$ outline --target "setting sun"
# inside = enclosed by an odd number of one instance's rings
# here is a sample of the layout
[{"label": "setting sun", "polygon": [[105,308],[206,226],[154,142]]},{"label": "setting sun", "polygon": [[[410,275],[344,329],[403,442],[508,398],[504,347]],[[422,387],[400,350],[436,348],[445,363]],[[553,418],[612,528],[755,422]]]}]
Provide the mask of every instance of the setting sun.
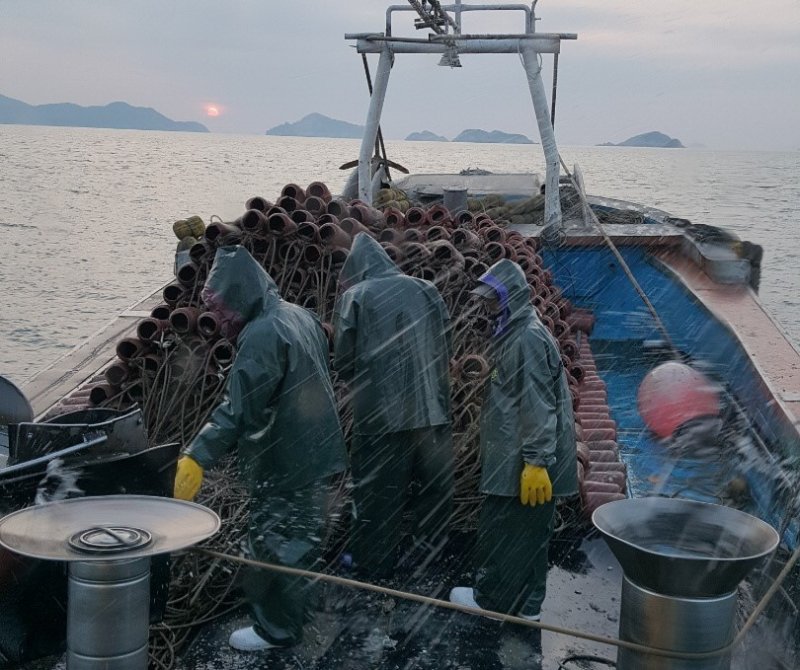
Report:
[{"label": "setting sun", "polygon": [[220,114],[220,107],[213,105],[206,105],[205,109],[207,116],[212,117],[218,117]]}]

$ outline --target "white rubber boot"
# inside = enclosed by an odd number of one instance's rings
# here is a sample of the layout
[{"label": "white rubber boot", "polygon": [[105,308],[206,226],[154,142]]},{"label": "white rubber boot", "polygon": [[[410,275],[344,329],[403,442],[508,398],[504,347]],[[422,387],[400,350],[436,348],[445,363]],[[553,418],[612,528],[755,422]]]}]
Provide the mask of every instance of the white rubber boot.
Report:
[{"label": "white rubber boot", "polygon": [[451,591],[449,597],[450,602],[461,605],[474,608],[486,612],[484,616],[498,621],[498,617],[494,616],[479,605],[475,599],[474,592],[474,588],[470,587],[454,587]]},{"label": "white rubber boot", "polygon": [[450,602],[461,605],[474,608],[481,609],[479,604],[476,601],[474,595],[474,589],[471,587],[455,587],[450,591],[449,598]]},{"label": "white rubber boot", "polygon": [[276,648],[279,646],[266,640],[258,635],[253,626],[251,626],[234,631],[230,636],[229,641],[230,646],[235,649],[241,651],[258,651]]}]

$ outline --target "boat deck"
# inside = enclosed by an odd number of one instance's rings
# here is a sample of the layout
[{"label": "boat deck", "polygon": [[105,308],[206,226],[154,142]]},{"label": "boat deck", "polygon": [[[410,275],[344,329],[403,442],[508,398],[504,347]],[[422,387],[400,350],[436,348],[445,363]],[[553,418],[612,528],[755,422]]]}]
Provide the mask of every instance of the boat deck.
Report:
[{"label": "boat deck", "polygon": [[[250,670],[273,666],[285,670],[520,670],[597,670],[614,666],[617,647],[548,630],[497,622],[489,619],[380,594],[325,583],[321,585],[319,609],[304,631],[304,642],[288,650],[237,652],[229,647],[227,640],[232,631],[252,623],[243,607],[202,628],[187,650],[174,660],[173,670]],[[548,591],[542,614],[542,626],[565,628],[611,639],[618,638],[622,571],[604,541],[592,534],[577,541],[564,537],[551,543]],[[445,600],[452,585],[469,584],[471,558],[470,537],[454,537],[443,554],[418,573],[399,570],[395,578],[380,585]],[[798,667],[792,627],[777,627],[775,620],[762,616],[734,652],[731,670],[784,670]],[[65,659],[49,657],[25,665],[21,670],[65,670]],[[753,601],[744,596],[738,623],[752,610]]]},{"label": "boat deck", "polygon": [[[274,651],[248,655],[235,653],[226,645],[229,632],[248,620],[243,609],[205,628],[178,662],[176,668],[255,668],[276,662],[285,668],[433,668],[472,669],[541,668],[546,669],[607,667],[617,654],[613,646],[582,640],[551,631],[537,631],[386,596],[334,586],[324,586],[321,606],[304,644],[290,652]],[[800,411],[800,354],[776,323],[765,313],[754,293],[744,286],[722,286],[712,281],[696,263],[679,252],[683,237],[651,225],[605,227],[616,243],[658,245],[656,255],[700,302],[737,336],[756,365],[762,381],[796,428]],[[621,570],[604,543],[591,535],[553,543],[543,623],[615,638],[618,629]],[[136,323],[162,300],[160,289],[129,308],[99,332],[22,386],[39,418],[72,402],[85,404],[89,399],[80,391],[114,358],[117,341],[134,331]],[[775,627],[778,619],[761,619],[734,656],[733,670],[757,667],[767,670],[795,667],[795,625]],[[421,574],[387,585],[445,600],[450,587],[469,582],[470,550],[457,542]],[[63,661],[51,659],[26,668],[63,668]],[[598,238],[585,233],[585,245],[598,244]]]},{"label": "boat deck", "polygon": [[[336,585],[323,586],[320,608],[313,622],[306,627],[304,643],[287,652],[273,651],[245,654],[230,649],[226,640],[231,631],[250,622],[244,609],[225,620],[206,627],[180,660],[176,670],[239,668],[260,668],[271,662],[284,669],[314,668],[318,670],[349,669],[441,668],[486,670],[558,668],[558,663],[576,654],[601,657],[614,661],[615,647],[530,628],[501,623],[437,607]],[[554,542],[551,553],[552,567],[548,577],[548,594],[543,613],[543,624],[569,627],[614,639],[617,633],[621,570],[603,541],[597,537],[578,541],[577,546],[568,541]],[[455,538],[442,555],[416,574],[399,571],[397,577],[381,585],[446,600],[451,586],[470,584],[470,537]]]}]

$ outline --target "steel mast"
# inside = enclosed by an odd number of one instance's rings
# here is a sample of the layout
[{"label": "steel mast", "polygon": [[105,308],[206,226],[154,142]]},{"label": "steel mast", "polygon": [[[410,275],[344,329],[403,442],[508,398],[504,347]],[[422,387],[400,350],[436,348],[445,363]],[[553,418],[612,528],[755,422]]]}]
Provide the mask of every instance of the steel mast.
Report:
[{"label": "steel mast", "polygon": [[[409,5],[395,5],[387,7],[385,32],[345,34],[345,40],[355,40],[359,54],[378,53],[379,59],[358,160],[358,193],[361,200],[371,203],[371,160],[377,136],[390,73],[396,54],[418,54],[437,53],[442,55],[441,65],[460,67],[459,54],[507,53],[521,56],[529,87],[546,164],[545,183],[545,225],[541,237],[546,241],[558,240],[561,224],[559,189],[560,162],[546,94],[541,75],[540,55],[545,53],[558,54],[562,40],[574,40],[578,35],[571,33],[535,33],[534,4],[464,4],[459,0],[451,5],[442,5],[436,0],[408,0]],[[494,33],[466,34],[462,32],[462,14],[469,12],[510,12],[522,12],[524,19],[523,32],[507,34]],[[426,38],[396,37],[391,33],[394,14],[416,12],[415,28],[431,30]]]}]

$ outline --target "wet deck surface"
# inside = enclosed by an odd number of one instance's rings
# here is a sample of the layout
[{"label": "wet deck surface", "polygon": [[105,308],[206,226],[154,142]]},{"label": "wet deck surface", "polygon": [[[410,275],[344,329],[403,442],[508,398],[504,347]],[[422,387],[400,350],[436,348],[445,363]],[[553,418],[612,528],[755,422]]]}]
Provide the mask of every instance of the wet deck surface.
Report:
[{"label": "wet deck surface", "polygon": [[[254,670],[264,668],[293,670],[598,670],[616,666],[616,647],[554,633],[512,625],[363,591],[355,591],[336,585],[324,585],[315,619],[306,626],[304,643],[291,649],[240,653],[228,647],[228,636],[234,629],[251,624],[244,608],[202,629],[187,650],[174,663],[175,670]],[[617,637],[621,570],[603,541],[593,535],[575,544],[557,540],[552,546],[547,598],[543,608],[543,623],[571,628],[613,638]],[[733,652],[730,670],[793,670],[799,667],[797,613],[785,599],[777,598]],[[445,599],[451,585],[467,583],[461,577],[469,572],[469,550],[463,543],[456,543],[421,575],[399,571],[396,579],[384,585],[396,588],[406,579],[407,590]],[[758,587],[747,586],[740,592],[738,625],[752,611]],[[52,657],[26,664],[21,670],[65,670],[65,660]]]},{"label": "wet deck surface", "polygon": [[[307,625],[303,645],[287,650],[243,653],[232,650],[226,642],[231,631],[251,623],[244,609],[202,630],[176,665],[177,670],[219,670],[273,668],[292,670],[331,670],[335,669],[428,670],[592,670],[616,666],[616,647],[552,632],[509,624],[367,592],[328,585],[323,590],[320,607],[313,622]],[[543,607],[542,623],[614,638],[618,636],[622,572],[618,563],[599,536],[592,535],[578,542],[554,541],[551,547],[551,567],[548,576],[548,594]],[[783,670],[798,668],[798,624],[796,612],[785,601],[775,600],[733,653],[731,670]],[[397,589],[405,579],[407,591],[445,599],[452,586],[469,583],[470,565],[469,548],[458,542],[421,575],[398,573],[398,579],[384,584]],[[753,609],[759,587],[746,587],[740,596],[738,626]]]},{"label": "wet deck surface", "polygon": [[[349,589],[336,585],[324,585],[321,604],[313,622],[307,625],[303,644],[293,649],[239,654],[228,646],[227,639],[231,631],[250,623],[245,609],[203,630],[180,660],[176,668],[207,670],[268,667],[317,670],[377,668],[385,669],[444,668],[455,670],[489,670],[555,668],[570,657],[601,657],[613,662],[616,652],[611,646],[491,620],[374,593]],[[553,542],[552,558],[555,562],[548,576],[548,595],[543,608],[543,624],[564,626],[611,637],[617,636],[621,570],[603,541],[595,537],[574,545],[563,541]],[[398,577],[382,585],[400,589],[403,581],[410,592],[446,600],[451,587],[469,584],[470,565],[468,541],[456,542],[421,574],[399,570]]]}]

